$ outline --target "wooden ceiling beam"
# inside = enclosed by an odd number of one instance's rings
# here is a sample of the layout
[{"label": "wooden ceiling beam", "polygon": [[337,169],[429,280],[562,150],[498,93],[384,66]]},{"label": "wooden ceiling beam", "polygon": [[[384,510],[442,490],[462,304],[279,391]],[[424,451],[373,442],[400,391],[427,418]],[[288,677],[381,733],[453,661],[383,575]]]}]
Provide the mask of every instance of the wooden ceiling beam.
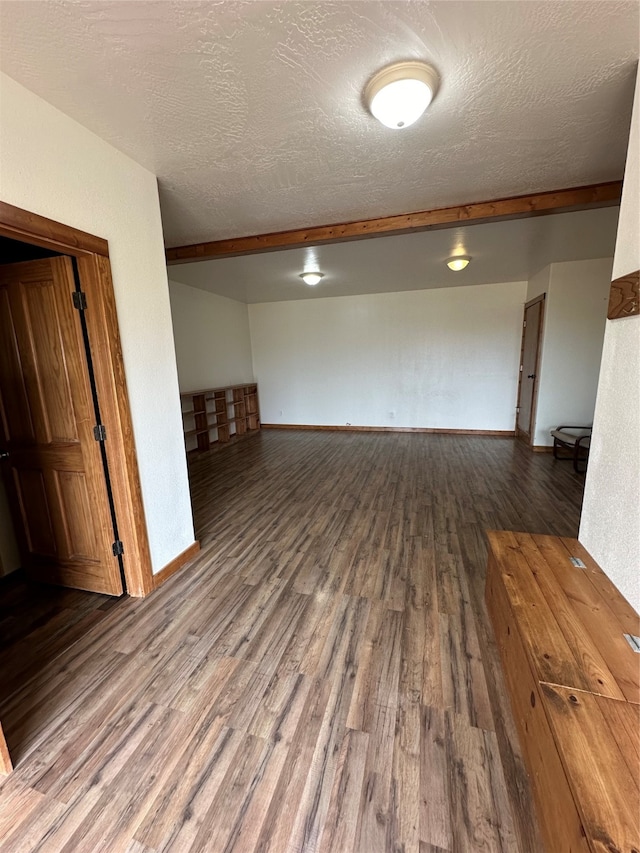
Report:
[{"label": "wooden ceiling beam", "polygon": [[470,204],[325,226],[319,226],[251,236],[213,241],[166,249],[167,264],[176,264],[211,259],[356,240],[377,236],[451,227],[464,223],[489,222],[613,205],[620,202],[622,181],[611,182]]}]

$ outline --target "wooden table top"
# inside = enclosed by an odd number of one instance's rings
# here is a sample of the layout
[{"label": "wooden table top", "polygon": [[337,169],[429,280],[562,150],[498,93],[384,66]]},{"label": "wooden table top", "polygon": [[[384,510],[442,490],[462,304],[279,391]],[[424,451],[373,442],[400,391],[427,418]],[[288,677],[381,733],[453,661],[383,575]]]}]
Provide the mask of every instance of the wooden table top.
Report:
[{"label": "wooden table top", "polygon": [[[640,704],[640,654],[633,651],[623,634],[640,635],[640,617],[577,540],[504,531],[492,531],[488,533],[491,550],[499,562],[509,602],[518,622],[523,642],[534,673],[539,681],[591,692],[614,699]],[[572,558],[582,561],[584,568],[575,567]]]}]

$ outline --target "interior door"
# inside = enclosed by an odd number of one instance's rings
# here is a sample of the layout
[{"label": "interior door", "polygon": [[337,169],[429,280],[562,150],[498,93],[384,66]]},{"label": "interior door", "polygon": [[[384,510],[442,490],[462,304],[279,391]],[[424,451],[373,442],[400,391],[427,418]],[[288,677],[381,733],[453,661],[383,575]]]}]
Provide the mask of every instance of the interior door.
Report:
[{"label": "interior door", "polygon": [[119,562],[113,551],[114,531],[100,443],[94,434],[95,410],[79,309],[74,306],[75,283],[71,258],[55,257],[36,261],[0,266],[0,447],[1,465],[10,496],[25,571],[36,580],[116,595],[123,593]]},{"label": "interior door", "polygon": [[539,360],[539,354],[544,308],[544,295],[525,305],[520,376],[517,422],[517,435],[531,443],[531,439],[534,420],[538,378]]}]

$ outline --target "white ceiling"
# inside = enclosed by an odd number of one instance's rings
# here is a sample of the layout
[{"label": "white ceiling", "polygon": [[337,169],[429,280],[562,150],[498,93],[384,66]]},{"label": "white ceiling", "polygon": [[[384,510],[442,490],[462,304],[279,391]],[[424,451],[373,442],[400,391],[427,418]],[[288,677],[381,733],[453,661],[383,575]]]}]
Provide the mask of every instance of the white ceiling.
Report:
[{"label": "white ceiling", "polygon": [[[638,2],[533,0],[401,2],[187,2],[171,0],[0,2],[0,68],[159,176],[167,246],[393,214],[617,179],[622,176],[638,45]],[[367,113],[362,101],[362,88],[373,73],[392,61],[417,58],[427,60],[439,70],[443,82],[430,110],[415,126],[400,132],[383,128]]]},{"label": "white ceiling", "polygon": [[[450,229],[374,238],[359,241],[205,261],[169,267],[169,279],[247,303],[399,291],[527,280],[548,263],[613,256],[619,208],[612,207],[592,210],[543,216],[502,222],[467,225]],[[446,267],[445,261],[454,253],[471,255],[473,260],[463,272],[453,273]],[[305,285],[298,276],[305,269],[321,269],[325,276],[315,288]]]}]

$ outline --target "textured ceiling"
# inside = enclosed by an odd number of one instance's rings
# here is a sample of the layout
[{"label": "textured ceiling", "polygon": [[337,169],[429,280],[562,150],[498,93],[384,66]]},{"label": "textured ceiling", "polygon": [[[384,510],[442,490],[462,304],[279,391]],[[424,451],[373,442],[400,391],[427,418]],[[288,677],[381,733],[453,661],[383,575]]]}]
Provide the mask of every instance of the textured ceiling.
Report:
[{"label": "textured ceiling", "polygon": [[[171,0],[76,2],[6,0],[0,4],[0,67],[8,74],[158,175],[167,246],[378,216],[616,179],[622,177],[638,42],[638,2],[529,0],[406,2],[175,2]],[[374,71],[393,61],[415,58],[427,60],[439,70],[443,81],[430,111],[415,125],[401,133],[381,127],[362,104],[362,89]]]},{"label": "textured ceiling", "polygon": [[[468,225],[457,228],[375,238],[359,241],[205,261],[168,267],[170,279],[240,301],[252,303],[484,284],[527,280],[548,263],[613,256],[619,208],[612,207],[499,222]],[[472,261],[464,271],[455,273],[446,268],[445,261],[454,253],[472,255]],[[320,269],[326,275],[316,287],[306,286],[298,276],[304,269]]]}]

